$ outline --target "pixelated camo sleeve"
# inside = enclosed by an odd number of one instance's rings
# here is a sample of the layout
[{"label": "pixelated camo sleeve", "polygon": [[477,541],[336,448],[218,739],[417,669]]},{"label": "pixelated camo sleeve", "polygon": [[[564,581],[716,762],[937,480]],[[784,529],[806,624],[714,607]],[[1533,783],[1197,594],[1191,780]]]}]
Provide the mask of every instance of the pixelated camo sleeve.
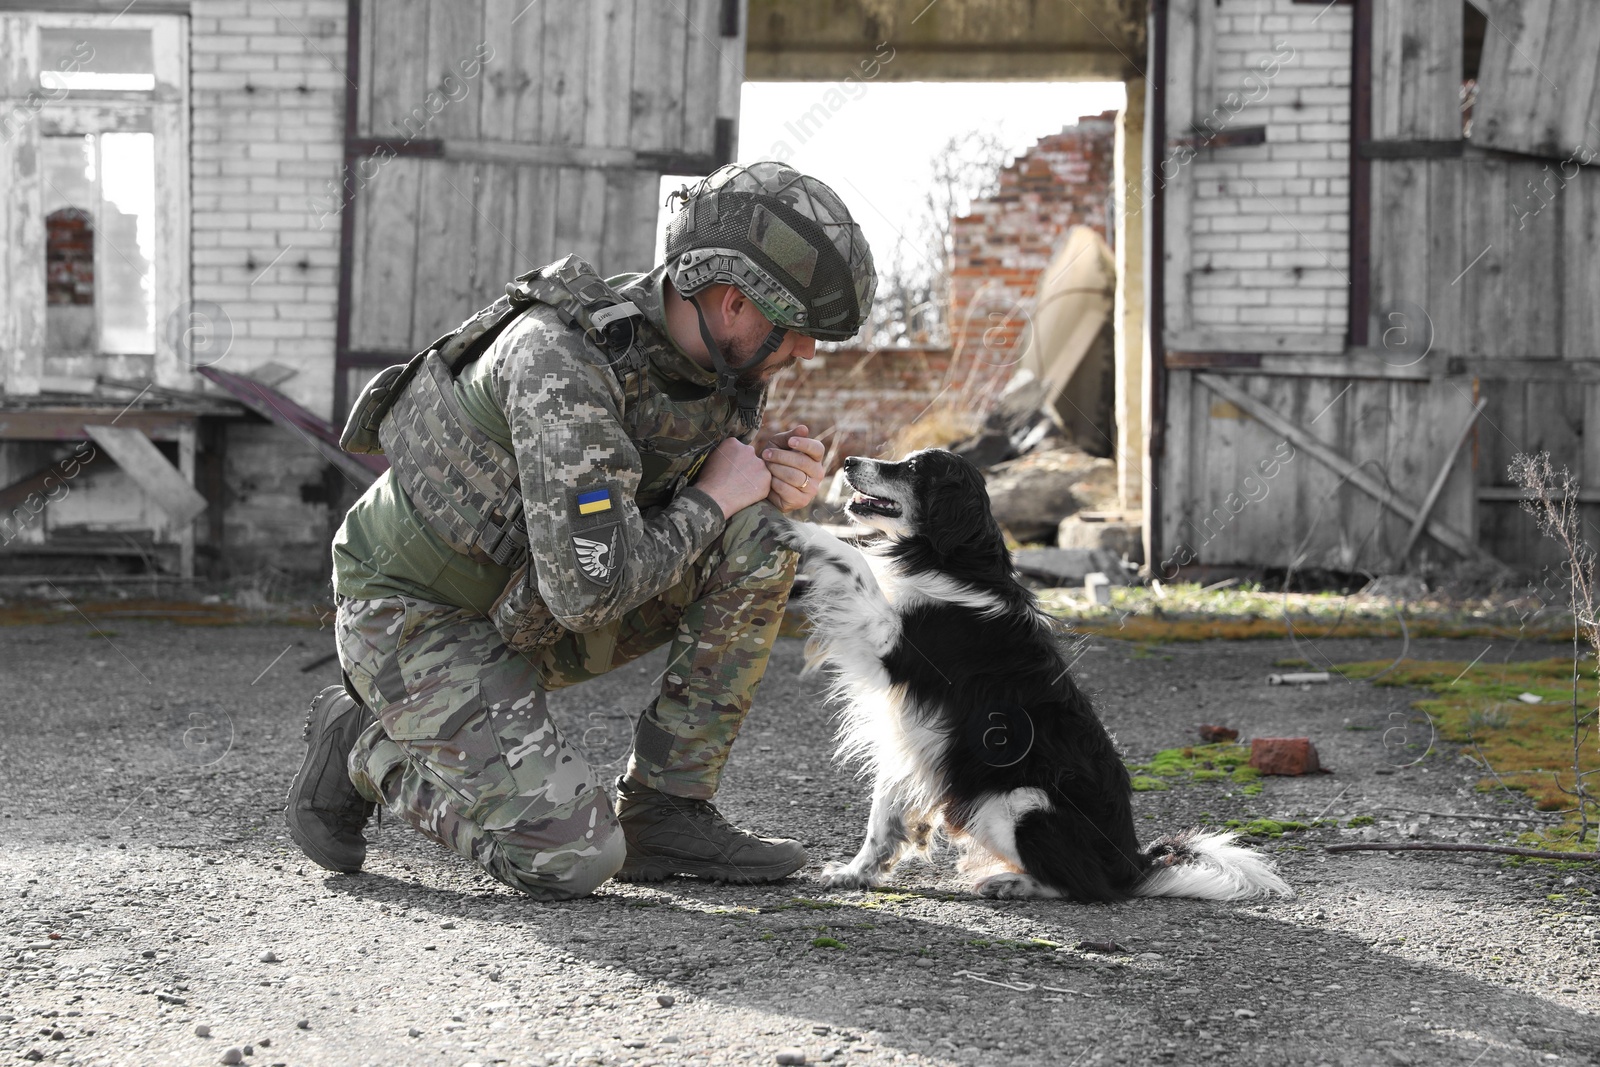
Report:
[{"label": "pixelated camo sleeve", "polygon": [[656,517],[646,521],[634,500],[641,473],[639,454],[619,419],[620,392],[611,370],[599,362],[602,357],[571,330],[528,317],[494,372],[505,395],[506,412],[525,502],[531,561],[541,597],[561,626],[584,633],[604,625],[679,583],[694,559],[719,536],[725,522],[719,507],[706,493],[690,486]]}]

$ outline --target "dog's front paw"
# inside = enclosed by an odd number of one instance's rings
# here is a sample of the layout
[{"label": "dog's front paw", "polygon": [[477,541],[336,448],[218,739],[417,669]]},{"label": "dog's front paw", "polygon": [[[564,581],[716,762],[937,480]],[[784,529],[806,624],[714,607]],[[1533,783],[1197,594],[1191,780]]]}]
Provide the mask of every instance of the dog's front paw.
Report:
[{"label": "dog's front paw", "polygon": [[824,888],[830,890],[844,890],[872,888],[880,884],[880,879],[865,868],[857,864],[829,863],[825,868],[819,880]]},{"label": "dog's front paw", "polygon": [[803,555],[812,543],[811,531],[815,528],[810,524],[800,522],[785,518],[778,526],[775,537],[780,545]]}]

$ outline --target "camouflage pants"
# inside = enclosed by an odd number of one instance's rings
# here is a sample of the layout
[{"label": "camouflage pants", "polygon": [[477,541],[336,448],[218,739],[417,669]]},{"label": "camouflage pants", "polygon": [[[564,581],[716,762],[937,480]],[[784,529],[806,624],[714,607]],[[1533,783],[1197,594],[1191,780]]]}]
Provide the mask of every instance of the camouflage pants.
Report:
[{"label": "camouflage pants", "polygon": [[679,584],[598,631],[568,634],[541,653],[525,656],[507,647],[490,620],[474,611],[407,598],[341,602],[337,619],[340,661],[361,698],[380,720],[365,731],[349,757],[350,776],[361,792],[432,839],[474,861],[496,878],[537,898],[558,899],[587,894],[621,867],[626,852],[609,797],[589,762],[563,738],[547,714],[543,693],[599,676],[669,642],[672,648],[661,692],[637,722],[629,776],[673,795],[710,798],[761,680],[792,583],[797,557],[777,543],[779,517],[768,504],[739,511]]}]

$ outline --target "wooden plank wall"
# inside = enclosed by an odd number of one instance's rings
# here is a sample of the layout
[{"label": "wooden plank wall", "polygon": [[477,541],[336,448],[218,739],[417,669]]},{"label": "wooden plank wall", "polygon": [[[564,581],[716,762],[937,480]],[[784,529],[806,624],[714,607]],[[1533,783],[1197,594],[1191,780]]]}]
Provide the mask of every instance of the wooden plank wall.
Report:
[{"label": "wooden plank wall", "polygon": [[[1191,489],[1167,516],[1168,554],[1186,544],[1200,564],[1248,564],[1278,568],[1379,572],[1400,570],[1409,524],[1325,465],[1207,389],[1192,372],[1170,372],[1171,387],[1184,390],[1183,403],[1173,405],[1191,414],[1182,427],[1169,423],[1169,448],[1176,459],[1174,473]],[[1470,380],[1340,379],[1328,376],[1233,373],[1226,380],[1288,418],[1312,437],[1353,462],[1406,499],[1417,503],[1426,496],[1449,448],[1457,440],[1471,410]],[[1469,462],[1458,462],[1432,514],[1450,528],[1471,536],[1472,473]],[[1448,563],[1455,555],[1424,536],[1414,557]]]},{"label": "wooden plank wall", "polygon": [[1487,147],[1559,159],[1567,158],[1576,146],[1600,147],[1600,130],[1595,129],[1600,106],[1600,5],[1584,0],[1478,0],[1487,7],[1491,28],[1485,37],[1478,78],[1480,87],[1472,136],[1473,141]]},{"label": "wooden plank wall", "polygon": [[[663,160],[710,156],[715,146],[715,119],[729,110],[720,72],[728,49],[742,53],[742,39],[721,38],[718,0],[655,5],[644,0],[603,0],[527,6],[525,0],[366,0],[359,130],[367,138],[443,140],[444,159],[395,157],[380,165],[357,193],[351,344],[356,350],[405,352],[420,348],[500,293],[513,275],[575,251],[607,274],[652,266]],[[475,60],[482,70],[467,78]]]},{"label": "wooden plank wall", "polygon": [[[1600,166],[1579,166],[1579,153],[1600,163],[1600,83],[1592,57],[1600,53],[1600,6],[1542,0],[1494,5],[1481,70],[1472,137],[1464,139],[1459,101],[1463,30],[1460,0],[1373,0],[1370,350],[1323,356],[1311,351],[1261,359],[1262,367],[1210,367],[1415,505],[1425,499],[1481,396],[1485,408],[1448,477],[1432,515],[1519,570],[1554,566],[1559,555],[1518,505],[1506,470],[1516,453],[1548,451],[1600,500],[1600,358]],[[1202,384],[1199,373],[1169,369],[1169,440],[1162,521],[1167,554],[1186,544],[1200,563],[1386,571],[1457,557],[1425,535],[1410,560],[1399,558],[1410,524],[1303,451],[1273,479],[1263,479],[1259,464],[1277,457],[1285,442]],[[1593,529],[1600,529],[1599,503],[1584,505]],[[1187,46],[1174,59],[1194,66]],[[1558,84],[1538,72],[1562,70]]]}]

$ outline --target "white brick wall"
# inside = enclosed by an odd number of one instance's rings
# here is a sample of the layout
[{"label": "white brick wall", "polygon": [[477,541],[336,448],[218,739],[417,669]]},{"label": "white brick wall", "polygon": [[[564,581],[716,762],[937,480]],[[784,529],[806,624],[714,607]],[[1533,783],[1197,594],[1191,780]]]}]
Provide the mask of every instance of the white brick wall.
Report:
[{"label": "white brick wall", "polygon": [[[1194,328],[1201,330],[1344,333],[1348,309],[1349,109],[1352,7],[1296,4],[1286,0],[1221,0],[1214,10],[1212,101],[1199,101],[1198,114],[1214,113],[1213,130],[1266,126],[1265,145],[1200,149],[1191,163],[1194,193],[1190,274]],[[1172,122],[1173,136],[1181,134],[1181,122]]]},{"label": "white brick wall", "polygon": [[194,0],[191,11],[193,240],[193,298],[219,304],[232,324],[233,345],[218,367],[242,373],[269,361],[299,370],[279,388],[324,418],[331,415],[337,290],[339,223],[336,211],[319,224],[310,202],[328,199],[328,187],[339,183],[344,121],[346,4],[341,0]]}]

